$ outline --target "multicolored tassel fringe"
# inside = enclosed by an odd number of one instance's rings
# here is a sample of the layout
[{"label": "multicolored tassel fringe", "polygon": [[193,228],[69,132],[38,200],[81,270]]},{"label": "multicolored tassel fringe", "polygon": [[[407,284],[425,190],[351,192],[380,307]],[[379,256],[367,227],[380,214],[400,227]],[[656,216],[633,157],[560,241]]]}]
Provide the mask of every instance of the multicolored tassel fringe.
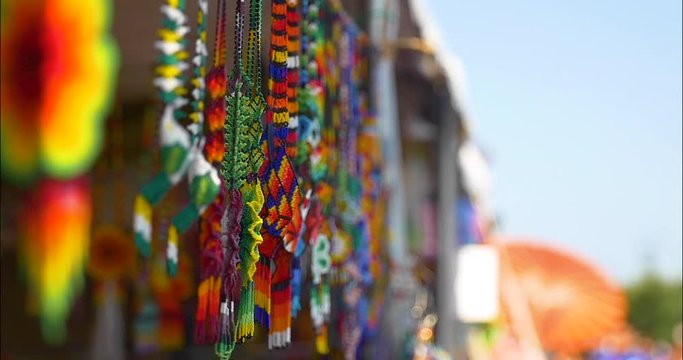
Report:
[{"label": "multicolored tassel fringe", "polygon": [[196,344],[212,344],[218,342],[219,331],[220,301],[221,303],[223,266],[224,262],[222,246],[220,239],[220,235],[222,215],[219,211],[222,207],[226,195],[225,188],[222,187],[218,196],[204,214],[200,223],[200,284],[198,288],[198,303],[195,318],[195,326],[194,339]]}]

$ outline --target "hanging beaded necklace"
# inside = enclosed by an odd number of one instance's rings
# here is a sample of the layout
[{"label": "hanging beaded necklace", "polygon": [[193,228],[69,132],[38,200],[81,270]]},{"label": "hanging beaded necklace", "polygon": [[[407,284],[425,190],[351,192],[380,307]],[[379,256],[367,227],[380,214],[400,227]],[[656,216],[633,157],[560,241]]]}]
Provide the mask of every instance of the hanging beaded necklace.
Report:
[{"label": "hanging beaded necklace", "polygon": [[302,238],[306,232],[306,227],[305,223],[309,208],[311,192],[308,183],[304,184],[305,176],[301,164],[302,160],[299,156],[299,140],[300,108],[299,104],[300,70],[300,54],[302,43],[299,11],[301,6],[298,0],[288,0],[287,5],[287,48],[288,52],[287,73],[287,86],[288,108],[290,117],[287,141],[287,155],[294,165],[295,170],[300,188],[305,195],[301,205],[301,215],[302,223],[300,231],[300,238],[294,250],[292,262],[292,274],[291,278],[292,296],[291,316],[295,318],[301,307],[299,298],[302,278],[301,258],[306,247],[306,241]]},{"label": "hanging beaded necklace", "polygon": [[224,154],[221,171],[227,191],[227,201],[221,224],[221,238],[224,253],[223,290],[221,305],[220,330],[219,342],[216,347],[216,353],[221,358],[229,358],[235,346],[235,329],[236,325],[235,306],[239,299],[240,282],[237,268],[239,261],[239,245],[241,230],[242,202],[240,188],[245,179],[248,162],[244,137],[246,122],[244,118],[242,98],[242,45],[244,33],[244,0],[237,0],[236,4],[233,55],[234,61],[233,68],[228,79],[229,92],[227,98],[226,116],[224,128]]},{"label": "hanging beaded necklace", "polygon": [[[213,344],[218,341],[219,329],[219,314],[222,285],[223,253],[220,238],[220,223],[225,195],[225,188],[221,185],[219,194],[204,213],[200,222],[199,246],[200,250],[200,282],[198,288],[198,301],[195,316],[195,325],[194,340],[196,344]],[[200,79],[194,81],[205,83],[208,90],[209,100],[206,112],[209,132],[203,153],[214,168],[221,159],[222,153],[222,127],[225,117],[225,110],[223,105],[225,92],[224,66],[225,42],[225,13],[226,9],[225,0],[219,0],[218,5],[213,62],[211,71]],[[206,45],[206,22],[207,14],[206,1],[201,1],[198,22],[198,31],[199,35],[197,48],[201,40]],[[199,113],[203,116],[203,102],[194,111]],[[206,95],[199,93],[195,98],[201,99]]]},{"label": "hanging beaded necklace", "polygon": [[[236,342],[241,342],[252,336],[254,331],[254,303],[253,276],[259,256],[256,250],[262,239],[260,232],[262,221],[258,215],[264,200],[256,173],[263,158],[259,144],[259,136],[262,132],[261,118],[265,105],[260,89],[260,61],[261,1],[252,1],[250,8],[250,29],[247,59],[248,71],[244,73],[243,65],[244,19],[244,0],[238,0],[236,14],[234,57],[234,65],[229,80],[231,90],[227,100],[227,121],[225,127],[225,145],[226,153],[222,170],[230,199],[230,206],[226,209],[224,225],[227,263],[226,262],[223,301],[221,305],[221,334],[216,350],[220,358],[229,358]],[[259,79],[259,85],[252,84],[251,75]],[[235,303],[239,303],[235,314]]]},{"label": "hanging beaded necklace", "polygon": [[[179,182],[186,174],[189,178],[191,203],[175,216],[169,229],[166,253],[168,273],[174,277],[178,269],[178,238],[206,208],[219,192],[219,180],[216,170],[210,166],[200,152],[204,140],[202,134],[203,117],[194,113],[193,122],[188,128],[189,132],[180,125],[179,120],[185,116],[182,107],[187,104],[184,72],[188,68],[185,36],[189,30],[185,13],[185,0],[169,0],[161,9],[164,16],[164,26],[159,33],[161,40],[154,44],[161,53],[159,66],[155,69],[158,76],[153,83],[159,88],[162,105],[162,116],[160,129],[162,172],[151,181],[142,187],[140,194],[136,195],[134,224],[136,244],[144,256],[151,255],[151,225],[152,207],[159,203],[169,190]],[[197,74],[202,75],[203,60],[206,55],[205,49],[199,46],[196,52]],[[195,84],[197,91],[193,106],[196,110],[201,107],[199,95],[203,90],[203,81]]]},{"label": "hanging beaded necklace", "polygon": [[[267,100],[266,126],[261,143],[264,150],[265,160],[259,171],[266,201],[261,213],[264,222],[262,232],[264,240],[259,247],[261,257],[257,265],[256,280],[255,314],[257,322],[269,327],[269,348],[277,348],[287,346],[291,341],[291,286],[290,282],[292,253],[295,249],[301,225],[301,196],[293,168],[286,154],[289,120],[287,90],[287,5],[285,0],[273,0],[272,7],[269,92]],[[271,275],[271,265],[275,267]]]},{"label": "hanging beaded necklace", "polygon": [[163,27],[159,32],[160,40],[155,43],[155,47],[160,51],[160,62],[155,71],[157,77],[154,81],[154,85],[159,89],[162,106],[161,124],[160,133],[162,172],[158,174],[149,182],[143,186],[135,201],[135,215],[134,219],[135,241],[141,253],[148,258],[151,254],[152,212],[152,207],[158,204],[170,189],[181,180],[190,163],[190,136],[177,121],[183,116],[181,109],[188,101],[183,97],[187,91],[183,86],[185,79],[183,74],[188,66],[185,60],[188,56],[185,50],[186,41],[185,36],[189,30],[186,24],[187,19],[184,13],[185,1],[167,0],[165,5],[161,6],[161,11],[164,16]]},{"label": "hanging beaded necklace", "polygon": [[321,137],[324,118],[325,91],[323,86],[324,28],[321,22],[322,16],[320,0],[304,0],[302,12],[303,23],[302,28],[302,57],[301,83],[300,96],[301,108],[300,135],[300,158],[304,157],[301,166],[315,192],[312,207],[307,217],[305,224],[308,229],[308,240],[311,250],[311,261],[312,285],[310,289],[310,313],[314,328],[316,340],[316,351],[321,354],[329,353],[327,333],[327,324],[331,309],[330,289],[327,275],[331,267],[330,246],[330,228],[324,221],[322,210],[325,201],[324,196],[326,170],[326,144]]},{"label": "hanging beaded necklace", "polygon": [[204,106],[206,62],[208,55],[206,47],[206,14],[208,10],[208,0],[198,0],[198,13],[197,36],[195,44],[195,55],[193,59],[194,69],[194,77],[192,81],[192,112],[189,117],[193,121],[188,127],[192,144],[192,163],[188,171],[188,179],[191,202],[174,217],[169,231],[167,245],[167,253],[169,273],[173,276],[177,271],[177,253],[179,236],[184,233],[218,196],[221,182],[217,171],[207,160],[202,152],[205,140],[203,135],[204,119]]},{"label": "hanging beaded necklace", "polygon": [[241,297],[237,317],[237,341],[240,342],[254,335],[254,311],[255,303],[254,276],[259,258],[258,246],[264,241],[261,232],[263,221],[259,215],[265,201],[258,172],[264,158],[260,144],[260,138],[263,132],[261,118],[265,109],[265,102],[261,89],[261,73],[262,69],[260,60],[262,29],[262,0],[250,0],[250,20],[248,37],[247,60],[247,69],[244,81],[246,85],[246,96],[243,100],[246,107],[247,132],[245,136],[248,146],[248,161],[245,181],[240,190],[243,203],[243,209],[241,222],[240,267],[242,279],[241,286]]}]

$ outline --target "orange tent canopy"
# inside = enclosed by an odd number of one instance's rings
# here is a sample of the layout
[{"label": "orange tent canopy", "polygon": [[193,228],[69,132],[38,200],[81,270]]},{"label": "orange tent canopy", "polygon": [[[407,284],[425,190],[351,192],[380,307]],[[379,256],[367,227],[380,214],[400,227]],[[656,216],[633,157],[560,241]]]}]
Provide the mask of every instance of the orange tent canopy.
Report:
[{"label": "orange tent canopy", "polygon": [[[501,281],[514,281],[519,289],[518,293],[523,297],[529,309],[537,335],[544,349],[557,352],[574,354],[596,347],[603,335],[623,327],[627,313],[627,303],[624,293],[620,287],[587,261],[569,253],[549,246],[530,242],[525,239],[494,239],[501,251]],[[507,315],[517,310],[506,308]],[[515,316],[505,316],[514,320]]]}]

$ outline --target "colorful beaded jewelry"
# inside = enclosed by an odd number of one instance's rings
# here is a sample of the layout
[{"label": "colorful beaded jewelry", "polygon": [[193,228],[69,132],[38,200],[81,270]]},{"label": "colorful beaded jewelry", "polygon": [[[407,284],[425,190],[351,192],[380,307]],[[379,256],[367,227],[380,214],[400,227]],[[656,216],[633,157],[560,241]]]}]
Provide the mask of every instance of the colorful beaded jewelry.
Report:
[{"label": "colorful beaded jewelry", "polygon": [[[311,269],[315,285],[311,289],[311,313],[317,334],[324,324],[324,320],[329,314],[329,287],[322,286],[322,276],[328,272],[330,267],[329,242],[327,237],[319,233],[322,222],[321,205],[317,195],[310,196],[316,185],[322,178],[320,172],[315,176],[312,169],[314,163],[318,167],[321,158],[320,153],[321,103],[323,99],[323,93],[318,72],[320,59],[318,55],[322,49],[318,0],[302,0],[301,41],[301,59],[300,78],[297,96],[299,114],[298,121],[298,140],[296,165],[300,186],[307,195],[306,202],[308,202],[304,216],[300,242],[297,248],[297,255],[303,251],[305,245],[312,245],[312,255]],[[296,255],[293,262],[293,317],[299,309],[299,291],[301,280],[300,259]]]},{"label": "colorful beaded jewelry", "polygon": [[[299,185],[301,186],[303,178],[302,169],[299,165],[301,159],[298,158],[299,103],[298,92],[300,84],[300,60],[299,53],[301,49],[301,35],[299,9],[300,5],[298,0],[288,0],[287,5],[287,49],[288,53],[287,72],[287,91],[289,119],[289,131],[287,137],[287,155],[294,165]],[[291,316],[295,317],[301,307],[299,298],[301,285],[301,258],[306,246],[306,241],[298,240],[293,254],[291,283],[292,291],[292,299]],[[306,231],[305,220],[307,215],[311,192],[306,191],[301,210],[302,226],[300,232],[300,238]]]},{"label": "colorful beaded jewelry", "polygon": [[[285,0],[272,0],[271,55],[269,90],[267,101],[266,126],[261,142],[264,152],[265,160],[259,171],[266,202],[260,214],[264,221],[262,232],[264,240],[259,247],[261,257],[257,265],[256,280],[255,314],[257,322],[269,327],[269,348],[277,348],[287,346],[291,340],[291,266],[292,252],[296,249],[301,223],[301,196],[293,168],[286,154],[289,121],[287,87],[287,5]],[[271,264],[275,269],[271,275]]]},{"label": "colorful beaded jewelry", "polygon": [[[159,77],[153,82],[160,89],[163,108],[160,133],[162,146],[161,153],[163,171],[143,187],[135,202],[135,231],[136,243],[143,254],[149,256],[151,252],[151,221],[152,209],[165,195],[186,173],[189,179],[191,203],[175,216],[169,229],[166,254],[167,258],[167,270],[171,276],[175,276],[178,268],[178,238],[208,206],[218,194],[220,181],[216,171],[202,156],[201,151],[204,142],[202,134],[203,116],[196,115],[202,106],[200,95],[203,91],[203,81],[196,82],[193,123],[189,127],[189,133],[179,124],[178,119],[184,115],[181,109],[186,103],[183,72],[189,66],[184,61],[187,57],[184,38],[189,29],[186,25],[185,0],[170,0],[161,8],[165,18],[164,27],[159,33],[162,40],[156,43],[156,47],[161,51],[161,62],[155,71]],[[195,61],[198,69],[195,73],[201,78],[206,50],[199,44]]]},{"label": "colorful beaded jewelry", "polygon": [[242,99],[243,95],[242,88],[242,66],[244,27],[244,0],[237,0],[236,4],[233,55],[234,61],[233,68],[228,79],[229,92],[226,101],[226,116],[224,128],[224,154],[221,172],[226,187],[228,200],[221,223],[221,238],[224,254],[223,285],[223,293],[221,303],[221,308],[219,340],[216,346],[216,354],[222,359],[229,359],[236,343],[236,316],[235,311],[240,297],[240,275],[237,269],[240,258],[240,250],[241,222],[243,207],[240,189],[245,179],[248,166],[248,160],[249,150],[245,135],[248,130],[248,112]]},{"label": "colorful beaded jewelry", "polygon": [[[225,136],[226,155],[223,164],[223,174],[231,201],[226,213],[227,241],[228,258],[233,259],[225,269],[224,298],[221,306],[222,314],[226,319],[221,321],[221,337],[216,351],[221,358],[229,357],[236,342],[241,342],[252,336],[254,331],[254,300],[253,277],[259,257],[257,247],[262,241],[260,230],[262,221],[258,214],[264,201],[260,183],[256,174],[263,158],[258,138],[262,132],[261,116],[265,108],[265,102],[260,91],[260,60],[261,12],[262,6],[260,0],[250,2],[250,23],[248,51],[247,57],[248,69],[246,75],[243,68],[244,0],[237,1],[234,56],[235,62],[229,80],[231,90],[227,100],[227,116]],[[252,84],[252,76],[258,79],[258,84]],[[234,308],[238,303],[236,314]]]},{"label": "colorful beaded jewelry", "polygon": [[241,226],[242,231],[240,243],[240,261],[239,268],[242,276],[241,289],[241,297],[237,317],[237,341],[241,342],[254,335],[254,313],[255,303],[254,276],[259,258],[258,246],[263,242],[261,231],[263,221],[259,215],[265,201],[258,172],[264,158],[259,142],[263,130],[261,118],[265,109],[265,100],[261,91],[261,73],[262,69],[260,59],[262,31],[262,0],[250,0],[250,19],[247,50],[247,67],[244,79],[246,95],[243,100],[246,106],[248,130],[244,137],[248,145],[248,166],[245,180],[240,189],[243,203]]},{"label": "colorful beaded jewelry", "polygon": [[287,139],[287,156],[294,162],[297,158],[298,144],[299,106],[297,94],[299,83],[299,72],[300,62],[299,53],[301,45],[300,34],[299,0],[287,0],[287,55],[287,106],[289,114],[289,119]]},{"label": "colorful beaded jewelry", "polygon": [[203,213],[219,194],[220,186],[220,179],[217,171],[207,160],[202,152],[205,140],[203,135],[204,119],[204,107],[206,64],[208,54],[206,46],[206,16],[208,9],[208,0],[198,0],[198,17],[196,46],[193,61],[194,66],[192,111],[189,118],[193,121],[188,127],[191,137],[192,145],[192,163],[188,171],[188,182],[190,189],[190,196],[191,202],[178,214],[173,218],[168,237],[167,248],[167,254],[169,273],[173,276],[177,271],[177,247],[179,235],[185,232],[196,219]]},{"label": "colorful beaded jewelry", "polygon": [[185,61],[188,55],[185,49],[185,36],[189,30],[186,24],[187,19],[184,13],[185,1],[167,0],[165,5],[160,8],[164,18],[164,27],[158,32],[161,40],[156,42],[155,46],[160,52],[160,63],[157,67],[155,72],[158,77],[154,81],[155,86],[159,89],[162,105],[162,109],[160,133],[162,172],[157,175],[149,182],[143,186],[135,201],[135,213],[134,224],[136,245],[143,255],[149,257],[151,253],[151,239],[152,229],[151,222],[153,206],[157,205],[171,188],[180,181],[190,164],[191,143],[190,136],[177,120],[182,117],[181,108],[186,104],[183,73],[189,67]]},{"label": "colorful beaded jewelry", "polygon": [[[221,222],[224,212],[227,193],[225,186],[221,185],[218,196],[203,214],[200,223],[199,243],[200,247],[200,283],[198,289],[198,303],[195,318],[195,326],[194,339],[196,344],[213,344],[217,342],[219,335],[220,307],[223,282],[224,257],[221,239]],[[214,168],[220,167],[224,154],[224,127],[226,114],[225,103],[225,97],[227,89],[227,81],[225,69],[226,43],[226,13],[227,9],[226,0],[218,0],[218,6],[212,67],[206,77],[206,88],[208,92],[208,101],[206,109],[206,117],[208,128],[207,140],[204,149],[204,155]]]}]

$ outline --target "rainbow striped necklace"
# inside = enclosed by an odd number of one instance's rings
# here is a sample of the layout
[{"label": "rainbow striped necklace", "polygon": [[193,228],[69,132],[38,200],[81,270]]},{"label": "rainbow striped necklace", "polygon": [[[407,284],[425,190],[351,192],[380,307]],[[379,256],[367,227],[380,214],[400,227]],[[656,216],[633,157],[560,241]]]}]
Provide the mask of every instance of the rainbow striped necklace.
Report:
[{"label": "rainbow striped necklace", "polygon": [[[269,328],[269,348],[278,348],[287,346],[291,341],[291,270],[292,254],[296,247],[301,226],[301,195],[294,171],[286,152],[289,129],[289,119],[287,85],[288,38],[287,5],[286,0],[273,0],[272,5],[271,39],[270,52],[271,58],[265,129],[261,142],[265,156],[265,160],[259,171],[266,201],[261,213],[264,222],[262,232],[264,240],[259,247],[261,257],[257,265],[255,309],[257,321]],[[271,267],[275,268],[271,274]]]}]

